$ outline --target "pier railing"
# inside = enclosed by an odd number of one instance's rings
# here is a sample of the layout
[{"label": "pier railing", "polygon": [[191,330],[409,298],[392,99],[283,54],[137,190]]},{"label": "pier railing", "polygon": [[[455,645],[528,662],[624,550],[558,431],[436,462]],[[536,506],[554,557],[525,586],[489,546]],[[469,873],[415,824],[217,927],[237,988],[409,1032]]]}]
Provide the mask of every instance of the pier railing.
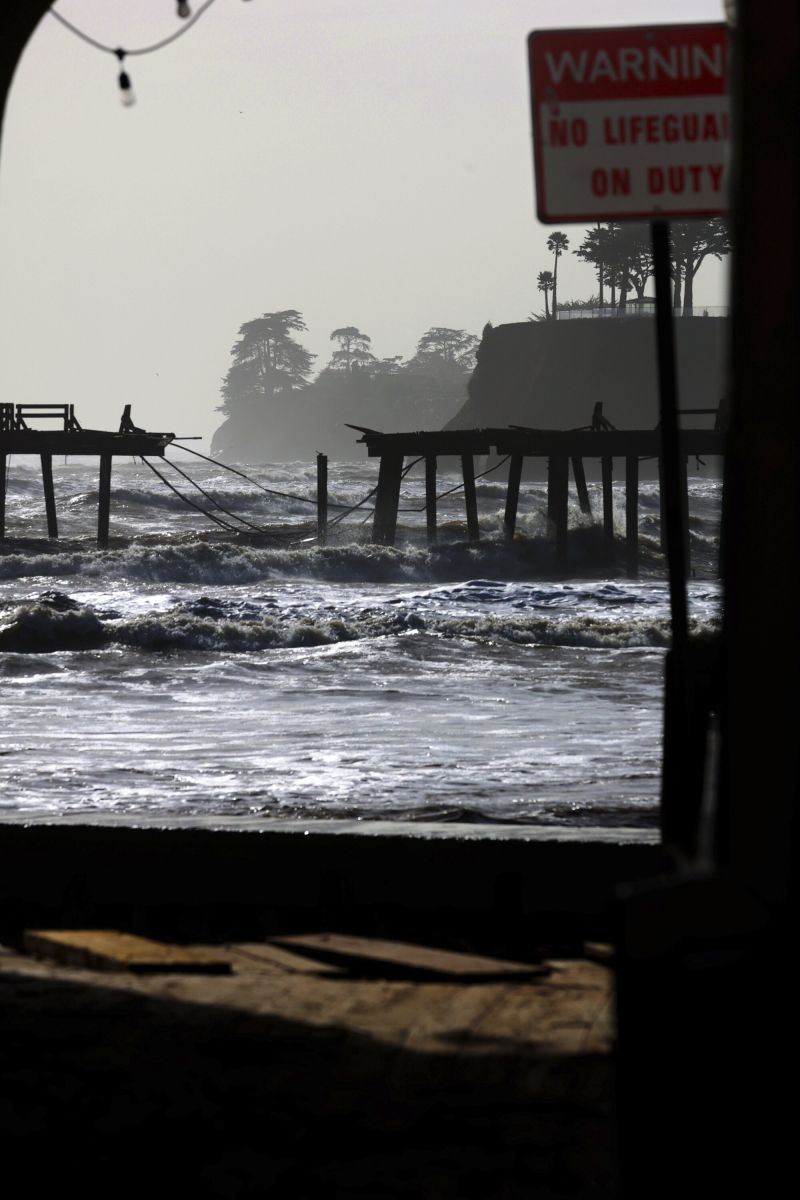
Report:
[{"label": "pier railing", "polygon": [[[648,317],[652,318],[656,312],[654,303],[631,304],[621,308],[617,305],[558,307],[556,320],[595,319],[628,319]],[[685,307],[681,306],[673,310],[675,318],[720,318],[729,316],[730,308],[726,306],[695,306]]]}]

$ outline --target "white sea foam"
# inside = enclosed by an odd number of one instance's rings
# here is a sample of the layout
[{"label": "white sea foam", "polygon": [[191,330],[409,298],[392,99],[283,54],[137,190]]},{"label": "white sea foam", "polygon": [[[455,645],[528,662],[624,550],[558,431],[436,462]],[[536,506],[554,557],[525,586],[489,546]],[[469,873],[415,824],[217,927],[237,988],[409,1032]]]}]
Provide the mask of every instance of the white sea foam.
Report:
[{"label": "white sea foam", "polygon": [[[523,483],[517,539],[511,546],[502,537],[504,483],[498,474],[478,483],[482,541],[467,544],[461,493],[440,500],[440,543],[424,542],[424,479],[416,473],[404,479],[402,524],[397,548],[368,545],[369,512],[334,530],[326,548],[306,541],[314,505],[270,497],[212,464],[199,464],[196,478],[224,507],[274,531],[272,536],[221,533],[162,487],[144,468],[115,464],[110,548],[95,548],[97,465],[56,466],[57,505],[64,540],[46,542],[40,476],[13,462],[8,507],[9,540],[0,549],[0,675],[5,703],[0,803],[11,816],[255,822],[280,820],[399,821],[434,827],[654,828],[658,795],[663,651],[669,642],[669,598],[663,574],[657,494],[652,483],[641,486],[641,579],[624,578],[624,508],[615,495],[616,560],[607,563],[602,529],[570,505],[572,579],[557,579],[547,529],[545,487]],[[718,485],[692,480],[692,632],[707,637],[718,623]],[[331,465],[331,497],[340,503],[357,502],[375,483],[374,463]],[[314,487],[314,464],[279,464],[251,472],[264,486],[311,497]],[[601,511],[597,486],[590,486],[595,512]]]}]

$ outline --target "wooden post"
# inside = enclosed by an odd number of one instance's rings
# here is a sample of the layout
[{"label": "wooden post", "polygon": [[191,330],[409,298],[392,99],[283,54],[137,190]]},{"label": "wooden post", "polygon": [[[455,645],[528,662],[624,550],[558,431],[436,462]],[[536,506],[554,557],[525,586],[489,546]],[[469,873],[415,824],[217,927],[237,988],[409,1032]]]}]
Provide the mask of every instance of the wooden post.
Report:
[{"label": "wooden post", "polygon": [[394,545],[396,529],[402,471],[404,458],[402,454],[388,453],[380,456],[378,484],[373,524],[373,542],[384,545]]},{"label": "wooden post", "polygon": [[591,516],[591,505],[587,487],[584,466],[582,457],[578,456],[572,456],[571,460],[573,473],[581,512]]},{"label": "wooden post", "polygon": [[52,453],[40,453],[48,533],[48,537],[52,539],[58,539],[58,528],[52,469]]},{"label": "wooden post", "polygon": [[638,498],[639,476],[639,461],[637,455],[627,455],[626,460],[626,568],[628,578],[637,578],[639,565],[638,528]]},{"label": "wooden post", "polygon": [[5,520],[6,498],[7,476],[7,454],[3,452],[0,456],[0,540],[5,540]]},{"label": "wooden post", "polygon": [[461,459],[464,484],[465,503],[469,542],[478,541],[480,536],[478,523],[476,490],[475,489],[474,463],[472,454],[462,454]]},{"label": "wooden post", "polygon": [[110,512],[110,488],[112,464],[112,454],[105,452],[100,455],[99,497],[98,506],[98,528],[97,543],[99,548],[104,548],[108,546]]},{"label": "wooden post", "polygon": [[317,472],[317,540],[319,545],[325,545],[327,540],[328,508],[328,457],[324,454],[318,453],[316,458]]},{"label": "wooden post", "polygon": [[603,519],[605,556],[608,562],[612,562],[614,555],[614,530],[613,507],[613,461],[611,457],[604,456],[601,460],[602,488],[603,496]]},{"label": "wooden post", "polygon": [[512,541],[514,537],[518,505],[523,459],[522,454],[513,454],[510,459],[504,522],[505,535],[507,540]]},{"label": "wooden post", "polygon": [[555,563],[557,571],[566,573],[567,565],[568,499],[568,458],[564,455],[553,455],[548,460],[548,524],[555,541]]},{"label": "wooden post", "polygon": [[429,454],[425,459],[425,492],[426,514],[427,536],[428,542],[435,542],[437,538],[437,457]]}]

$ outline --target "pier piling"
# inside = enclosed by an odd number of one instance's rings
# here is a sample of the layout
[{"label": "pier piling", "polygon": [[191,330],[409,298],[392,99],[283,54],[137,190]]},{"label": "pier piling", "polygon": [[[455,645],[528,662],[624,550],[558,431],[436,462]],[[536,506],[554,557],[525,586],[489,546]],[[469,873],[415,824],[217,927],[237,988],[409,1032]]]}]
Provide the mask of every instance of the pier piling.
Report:
[{"label": "pier piling", "polygon": [[627,455],[626,462],[626,571],[628,578],[637,578],[639,565],[638,518],[639,459],[637,455]]},{"label": "pier piling", "polygon": [[112,464],[112,455],[108,452],[103,452],[100,456],[98,515],[98,526],[97,543],[99,548],[107,548],[109,536],[110,510],[110,491]]},{"label": "pier piling", "polygon": [[567,568],[568,548],[568,459],[566,455],[554,455],[548,458],[548,526],[555,543],[555,560],[556,568],[559,573],[565,573]]},{"label": "pier piling", "polygon": [[604,553],[608,562],[612,562],[614,555],[614,528],[613,505],[613,458],[609,456],[602,456],[601,461],[601,466],[603,505]]},{"label": "pier piling", "polygon": [[591,505],[587,487],[585,471],[582,457],[573,455],[571,458],[572,467],[580,509],[583,514],[591,515]]},{"label": "pier piling", "polygon": [[54,540],[58,538],[58,528],[52,468],[52,453],[41,453],[40,457],[42,474],[48,534],[49,538]]},{"label": "pier piling", "polygon": [[0,540],[5,539],[5,514],[6,500],[8,455],[5,453],[0,453]]},{"label": "pier piling", "polygon": [[512,541],[514,537],[519,497],[523,458],[522,454],[512,454],[510,459],[504,520],[504,529],[507,540]]},{"label": "pier piling", "polygon": [[477,508],[477,500],[475,487],[474,464],[473,454],[462,454],[461,456],[468,535],[469,541],[474,542],[478,541],[480,536],[479,530]]},{"label": "pier piling", "polygon": [[388,453],[381,456],[373,524],[373,541],[379,544],[393,546],[395,539],[404,455],[396,453]]},{"label": "pier piling", "polygon": [[425,455],[425,494],[427,538],[429,543],[435,542],[437,538],[437,460],[435,455]]},{"label": "pier piling", "polygon": [[317,473],[317,540],[319,545],[325,545],[327,540],[328,514],[328,456],[319,452],[316,459]]}]

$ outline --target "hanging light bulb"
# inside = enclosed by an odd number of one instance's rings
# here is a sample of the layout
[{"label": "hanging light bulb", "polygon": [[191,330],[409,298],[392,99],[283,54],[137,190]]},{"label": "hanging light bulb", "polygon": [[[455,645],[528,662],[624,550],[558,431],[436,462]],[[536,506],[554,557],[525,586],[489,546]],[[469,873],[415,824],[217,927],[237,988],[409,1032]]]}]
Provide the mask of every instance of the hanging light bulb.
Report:
[{"label": "hanging light bulb", "polygon": [[118,77],[118,81],[121,94],[121,101],[123,106],[130,107],[135,104],[135,97],[130,78],[124,68],[125,51],[120,48],[115,51],[116,55],[120,63],[121,69]]},{"label": "hanging light bulb", "polygon": [[178,0],[177,5],[177,13],[178,17],[185,19],[189,18],[191,15],[191,9],[188,0]]}]

